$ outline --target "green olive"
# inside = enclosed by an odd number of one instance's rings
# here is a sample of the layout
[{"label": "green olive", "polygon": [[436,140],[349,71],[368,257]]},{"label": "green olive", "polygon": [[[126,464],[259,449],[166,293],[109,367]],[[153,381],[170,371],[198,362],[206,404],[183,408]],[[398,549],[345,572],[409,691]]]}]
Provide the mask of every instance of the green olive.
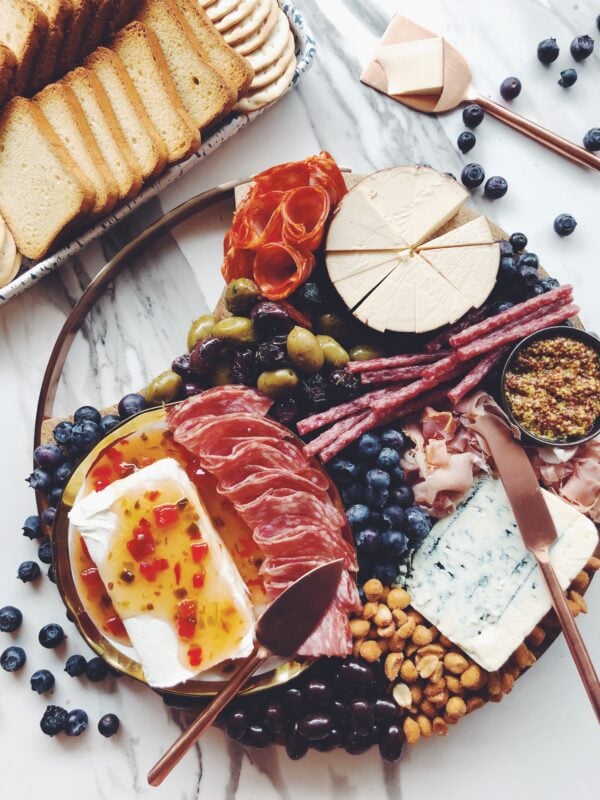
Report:
[{"label": "green olive", "polygon": [[167,370],[154,378],[149,384],[143,392],[145,398],[149,405],[157,405],[170,402],[176,397],[182,386],[183,381],[181,377],[171,370]]},{"label": "green olive", "polygon": [[370,344],[358,344],[349,351],[349,357],[350,361],[358,361],[369,360],[383,357],[383,351],[380,349]]},{"label": "green olive", "polygon": [[246,317],[238,316],[234,316],[220,320],[215,324],[212,331],[212,335],[223,341],[233,344],[246,344],[254,342],[256,338],[252,320]]},{"label": "green olive", "polygon": [[242,278],[231,281],[227,286],[224,297],[224,301],[227,308],[232,314],[241,314],[248,313],[252,307],[257,301],[261,295],[258,287],[252,280],[245,278]]},{"label": "green olive", "polygon": [[228,361],[222,360],[215,368],[211,376],[211,382],[213,386],[218,386],[231,384],[233,379],[232,377],[231,366]]},{"label": "green olive", "polygon": [[257,385],[258,390],[267,396],[275,399],[283,397],[289,394],[298,386],[299,380],[297,374],[291,368],[284,368],[276,370],[263,372],[258,376]]},{"label": "green olive", "polygon": [[296,325],[289,333],[287,339],[287,349],[288,357],[296,367],[307,373],[312,373],[317,372],[323,367],[325,359],[324,354],[315,336],[307,329]]},{"label": "green olive", "polygon": [[325,313],[318,317],[315,328],[319,334],[331,336],[336,340],[345,344],[349,342],[352,336],[351,327],[347,318],[338,313]]},{"label": "green olive", "polygon": [[335,339],[327,335],[317,335],[316,339],[323,352],[325,362],[336,369],[341,369],[349,362],[349,354]]},{"label": "green olive", "polygon": [[216,322],[216,317],[212,314],[206,314],[201,316],[193,322],[189,330],[187,341],[188,350],[191,351],[197,343],[205,340],[212,334],[212,330]]}]

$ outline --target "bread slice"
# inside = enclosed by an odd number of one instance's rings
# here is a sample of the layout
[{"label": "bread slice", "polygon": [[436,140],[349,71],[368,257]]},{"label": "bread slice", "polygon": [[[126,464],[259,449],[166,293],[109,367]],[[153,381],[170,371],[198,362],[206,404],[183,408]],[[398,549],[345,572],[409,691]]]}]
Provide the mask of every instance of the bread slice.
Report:
[{"label": "bread slice", "polygon": [[193,33],[187,24],[174,0],[142,0],[138,15],[138,20],[154,32],[162,49],[172,78],[184,107],[197,127],[201,129],[209,125],[228,111],[235,102],[235,95],[224,80],[223,76],[206,61],[195,42]]},{"label": "bread slice", "polygon": [[167,163],[167,148],[150,119],[134,86],[129,75],[117,54],[107,48],[99,47],[89,56],[85,64],[99,79],[107,95],[144,180],[154,178],[163,171]]},{"label": "bread slice", "polygon": [[69,154],[93,184],[95,193],[95,202],[91,210],[92,214],[98,216],[105,215],[115,206],[119,196],[118,185],[101,153],[81,107],[72,89],[67,84],[51,84],[34,97],[34,99]]},{"label": "bread slice", "polygon": [[109,31],[111,36],[115,34],[135,18],[139,4],[139,0],[116,0],[114,8],[109,21]]},{"label": "bread slice", "polygon": [[92,208],[95,196],[92,185],[64,148],[36,103],[22,98],[15,98],[8,105],[0,117],[0,212],[12,232],[18,249],[30,259],[39,259],[48,253],[61,235]]},{"label": "bread slice", "polygon": [[171,77],[162,51],[154,33],[136,20],[119,32],[113,40],[112,47],[123,63],[137,91],[150,118],[165,144],[168,152],[168,162],[173,163],[183,159],[198,149],[201,135],[184,108]]},{"label": "bread slice", "polygon": [[48,29],[48,22],[44,13],[36,6],[27,0],[2,0],[2,4],[0,16],[0,42],[12,50],[17,60],[17,66],[13,83],[10,89],[10,95],[23,94],[27,87],[34,61]]},{"label": "bread slice", "polygon": [[115,4],[115,0],[92,0],[92,12],[87,29],[84,36],[81,48],[76,59],[76,63],[81,63],[87,55],[100,45],[104,44],[109,35],[109,23]]},{"label": "bread slice", "polygon": [[12,50],[4,45],[0,44],[0,108],[1,108],[7,95],[14,76],[15,70],[17,66],[17,60]]},{"label": "bread slice", "polygon": [[119,200],[127,201],[138,194],[142,184],[142,178],[118,121],[113,111],[105,91],[95,74],[87,69],[79,67],[66,75],[63,81],[72,88],[82,108],[97,144],[118,186]]},{"label": "bread slice", "polygon": [[72,8],[72,13],[67,23],[62,45],[58,57],[54,78],[58,79],[75,66],[82,46],[84,36],[90,23],[92,12],[92,0],[71,0]]},{"label": "bread slice", "polygon": [[46,16],[48,23],[45,39],[38,52],[29,82],[29,92],[34,93],[48,84],[53,79],[59,52],[62,47],[66,28],[73,11],[71,0],[31,0]]},{"label": "bread slice", "polygon": [[202,7],[198,4],[197,0],[176,0],[178,6],[210,64],[221,73],[237,98],[248,90],[254,77],[254,71],[249,61],[238,53],[226,43],[222,36],[217,30]]}]

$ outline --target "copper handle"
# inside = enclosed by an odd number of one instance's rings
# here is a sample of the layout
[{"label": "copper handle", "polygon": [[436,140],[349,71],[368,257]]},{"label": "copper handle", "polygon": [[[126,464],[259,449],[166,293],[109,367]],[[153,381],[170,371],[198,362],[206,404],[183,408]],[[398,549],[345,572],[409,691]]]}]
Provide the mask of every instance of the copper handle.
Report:
[{"label": "copper handle", "polygon": [[600,723],[600,682],[575,621],[550,560],[548,547],[534,553],[547,584],[552,600],[553,606],[558,618],[569,649],[598,720]]},{"label": "copper handle", "polygon": [[243,660],[232,675],[224,689],[216,695],[213,699],[194,721],[169,748],[166,752],[150,770],[147,777],[148,783],[152,786],[159,786],[202,734],[214,721],[222,710],[227,706],[243,687],[251,676],[270,655],[267,650],[257,643],[249,656]]},{"label": "copper handle", "polygon": [[573,162],[584,167],[600,170],[600,158],[585,149],[537,124],[515,113],[501,105],[481,95],[478,95],[468,101],[478,104],[492,116],[502,121],[511,127]]}]

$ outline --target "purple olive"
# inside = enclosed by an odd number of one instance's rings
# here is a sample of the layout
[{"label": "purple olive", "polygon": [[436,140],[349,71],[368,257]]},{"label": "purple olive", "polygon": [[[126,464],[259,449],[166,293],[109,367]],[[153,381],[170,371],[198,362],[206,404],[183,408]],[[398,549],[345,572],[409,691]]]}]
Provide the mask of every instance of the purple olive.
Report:
[{"label": "purple olive", "polygon": [[294,327],[296,323],[283,307],[276,303],[271,301],[263,301],[256,304],[252,310],[251,315],[255,330],[261,337],[278,334],[286,334]]},{"label": "purple olive", "polygon": [[183,397],[188,398],[194,396],[201,393],[205,390],[205,387],[195,382],[186,382],[183,386]]},{"label": "purple olive", "polygon": [[202,375],[207,374],[215,365],[223,351],[223,343],[215,337],[209,337],[195,346],[190,355],[190,368],[191,372]]}]

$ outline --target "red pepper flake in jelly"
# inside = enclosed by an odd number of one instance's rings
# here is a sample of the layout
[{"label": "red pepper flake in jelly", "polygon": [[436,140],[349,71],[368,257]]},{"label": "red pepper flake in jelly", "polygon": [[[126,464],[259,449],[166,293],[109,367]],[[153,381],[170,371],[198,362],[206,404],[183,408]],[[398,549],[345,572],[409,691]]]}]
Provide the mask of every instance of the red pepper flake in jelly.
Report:
[{"label": "red pepper flake in jelly", "polygon": [[194,574],[192,579],[193,587],[198,589],[203,587],[205,582],[205,571],[203,570],[195,574]]},{"label": "red pepper flake in jelly", "polygon": [[188,535],[190,539],[195,540],[201,538],[201,533],[199,528],[196,523],[191,523],[186,530]]},{"label": "red pepper flake in jelly", "polygon": [[104,590],[104,585],[96,567],[91,567],[81,571],[81,577],[86,585],[93,590]]},{"label": "red pepper flake in jelly", "polygon": [[178,561],[174,566],[174,572],[176,584],[179,585],[181,578],[181,565]]},{"label": "red pepper flake in jelly", "polygon": [[202,648],[198,645],[193,645],[188,648],[188,659],[190,666],[195,667],[201,666],[202,658]]},{"label": "red pepper flake in jelly", "polygon": [[191,545],[191,550],[192,558],[195,563],[199,563],[207,557],[209,550],[208,544],[205,542],[199,542]]},{"label": "red pepper flake in jelly", "polygon": [[150,501],[154,502],[159,497],[160,493],[158,490],[152,490],[147,493],[147,497]]},{"label": "red pepper flake in jelly", "polygon": [[140,574],[150,582],[155,582],[157,573],[156,561],[142,561],[139,565]]},{"label": "red pepper flake in jelly", "polygon": [[161,558],[154,561],[157,571],[163,571],[167,569],[169,565],[167,559]]},{"label": "red pepper flake in jelly", "polygon": [[154,551],[154,540],[151,533],[141,530],[139,528],[133,531],[133,538],[127,542],[127,548],[133,558],[138,562],[148,558]]},{"label": "red pepper flake in jelly", "polygon": [[183,600],[178,605],[177,610],[178,632],[179,637],[183,639],[191,639],[195,634],[197,623],[197,605],[195,601],[191,600]]},{"label": "red pepper flake in jelly", "polygon": [[112,616],[105,620],[104,627],[108,632],[115,636],[120,637],[124,637],[127,635],[125,627],[121,619],[117,616]]},{"label": "red pepper flake in jelly", "polygon": [[153,510],[155,520],[158,527],[167,527],[178,522],[180,515],[177,505],[168,504],[155,507]]}]

